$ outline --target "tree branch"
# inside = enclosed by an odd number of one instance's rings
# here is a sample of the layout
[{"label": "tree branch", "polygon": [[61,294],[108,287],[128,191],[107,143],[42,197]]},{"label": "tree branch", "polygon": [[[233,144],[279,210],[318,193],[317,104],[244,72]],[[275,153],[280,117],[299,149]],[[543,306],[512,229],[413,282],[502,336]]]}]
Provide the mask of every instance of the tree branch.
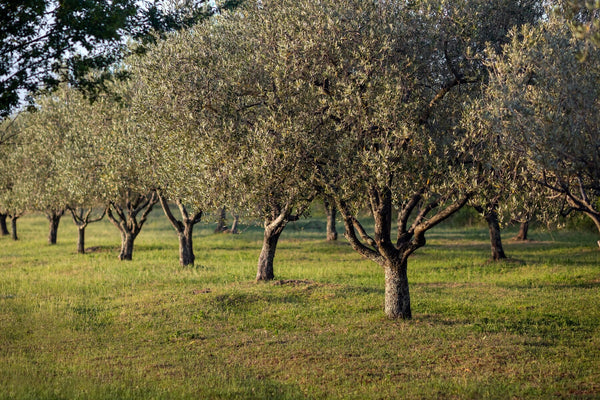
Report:
[{"label": "tree branch", "polygon": [[169,205],[167,200],[160,190],[156,191],[158,199],[167,218],[175,230],[179,233],[183,231],[183,227],[180,221],[177,220],[172,213]]}]

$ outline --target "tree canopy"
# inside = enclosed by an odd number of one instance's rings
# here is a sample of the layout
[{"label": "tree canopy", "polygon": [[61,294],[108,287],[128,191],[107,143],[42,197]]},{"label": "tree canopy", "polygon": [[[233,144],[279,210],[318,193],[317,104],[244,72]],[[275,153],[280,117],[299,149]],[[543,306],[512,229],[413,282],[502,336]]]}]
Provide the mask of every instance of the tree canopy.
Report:
[{"label": "tree canopy", "polygon": [[[190,2],[111,0],[60,1],[55,0],[0,1],[0,117],[6,117],[19,104],[23,95],[35,93],[39,88],[54,89],[62,80],[94,94],[111,75],[110,67],[121,61],[127,52],[128,39],[143,43],[152,39],[155,34],[189,26],[199,20],[211,15],[214,11],[206,1]],[[228,0],[220,6],[225,9],[236,6],[239,0]],[[104,71],[100,74],[89,75],[91,70]]]},{"label": "tree canopy", "polygon": [[[519,161],[521,174],[526,176],[560,204],[563,215],[577,210],[588,215],[600,230],[600,214],[598,208],[600,189],[600,118],[598,101],[600,93],[600,52],[597,47],[587,48],[585,43],[572,37],[563,19],[557,18],[533,27],[529,26],[514,31],[503,55],[494,58],[491,64],[493,72],[479,116],[487,123],[487,133],[494,136],[501,145],[500,153],[513,154]],[[577,56],[585,49],[587,55],[583,60]]]}]

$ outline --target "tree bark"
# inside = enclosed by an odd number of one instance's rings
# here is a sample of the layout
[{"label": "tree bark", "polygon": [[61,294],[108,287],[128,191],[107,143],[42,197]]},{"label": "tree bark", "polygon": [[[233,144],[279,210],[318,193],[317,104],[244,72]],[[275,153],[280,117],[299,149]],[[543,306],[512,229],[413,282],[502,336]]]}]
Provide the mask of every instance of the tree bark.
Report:
[{"label": "tree bark", "polygon": [[86,208],[82,207],[70,207],[70,206],[66,208],[70,211],[74,223],[77,227],[78,231],[77,252],[80,254],[85,254],[85,230],[89,224],[102,220],[106,213],[106,209],[99,215],[95,217],[91,217],[93,211],[93,207]]},{"label": "tree bark", "polygon": [[227,230],[226,223],[226,207],[221,207],[219,217],[217,222],[217,226],[215,229],[215,233],[221,233],[226,231]]},{"label": "tree bark", "polygon": [[78,235],[77,248],[77,252],[80,254],[85,254],[85,233],[86,225],[82,225],[84,226],[78,226]]},{"label": "tree bark", "polygon": [[167,218],[177,233],[179,241],[179,257],[180,265],[183,266],[194,265],[195,257],[193,250],[193,228],[195,224],[201,221],[203,212],[201,210],[190,216],[187,209],[181,200],[177,199],[175,202],[179,209],[182,219],[181,221],[176,218],[172,212],[166,197],[159,191],[157,191],[157,195],[164,212]]},{"label": "tree bark", "polygon": [[412,319],[410,300],[409,285],[407,275],[407,259],[395,262],[388,260],[384,266],[385,276],[385,300],[384,309],[385,313],[388,318],[393,318]]},{"label": "tree bark", "polygon": [[0,214],[0,235],[2,236],[6,236],[10,234],[10,233],[7,226],[6,220],[7,218],[7,214],[1,213]]},{"label": "tree bark", "polygon": [[232,234],[237,234],[239,233],[238,229],[239,219],[239,215],[235,214],[234,213],[233,220],[231,227],[229,231]]},{"label": "tree bark", "polygon": [[118,257],[119,260],[125,260],[129,261],[132,260],[132,256],[134,244],[135,237],[132,233],[128,232],[121,232],[121,248]]},{"label": "tree bark", "polygon": [[60,220],[64,213],[64,208],[63,210],[57,211],[53,210],[46,213],[47,218],[49,222],[48,244],[53,245],[57,243],[57,236]]},{"label": "tree bark", "polygon": [[12,239],[16,241],[18,240],[17,227],[17,221],[19,217],[20,216],[11,216],[11,223]]},{"label": "tree bark", "polygon": [[[409,256],[426,244],[425,233],[430,229],[444,221],[465,206],[471,195],[466,194],[452,203],[446,205],[442,208],[438,208],[443,201],[442,197],[426,202],[422,202],[422,190],[415,193],[410,200],[403,205],[398,218],[398,236],[396,244],[392,243],[391,232],[392,228],[391,224],[393,211],[392,204],[392,191],[388,188],[381,189],[373,185],[369,190],[370,209],[374,222],[373,236],[371,237],[343,200],[336,199],[336,204],[344,222],[345,230],[344,235],[354,250],[383,267],[385,275],[385,290],[384,311],[387,317],[394,319],[399,318],[408,319],[412,318],[409,287],[407,275],[407,264]],[[411,214],[416,210],[419,207],[415,218],[409,228],[408,222]],[[428,217],[428,214],[437,209],[437,213]]]},{"label": "tree bark", "polygon": [[285,222],[274,227],[266,227],[264,233],[263,246],[259,257],[256,281],[266,281],[274,279],[274,261],[278,240],[285,226]]},{"label": "tree bark", "polygon": [[521,222],[517,236],[515,238],[516,241],[527,241],[528,239],[528,235],[529,221],[523,221],[525,222]]},{"label": "tree bark", "polygon": [[193,224],[186,224],[182,232],[178,232],[179,244],[179,258],[181,266],[185,266],[194,265],[195,257],[193,250]]},{"label": "tree bark", "polygon": [[492,260],[496,261],[507,258],[503,249],[501,237],[501,233],[497,214],[495,204],[488,204],[485,210],[483,206],[476,205],[474,207],[476,211],[483,215],[488,225],[491,247]]},{"label": "tree bark", "polygon": [[337,210],[334,204],[330,204],[326,199],[324,202],[327,220],[326,229],[326,237],[327,241],[333,241],[337,240],[338,234],[336,230],[336,218]]},{"label": "tree bark", "polygon": [[497,214],[495,210],[491,210],[486,213],[484,217],[488,224],[490,237],[492,259],[495,261],[507,258],[503,249],[501,237],[501,233],[498,219]]},{"label": "tree bark", "polygon": [[[134,194],[128,191],[125,207],[112,202],[106,207],[106,214],[111,223],[121,232],[121,250],[118,256],[119,260],[132,260],[133,247],[135,238],[137,237],[146,221],[149,214],[158,200],[158,196],[155,191],[152,191],[144,195]],[[140,211],[141,213],[139,220],[137,218]]]}]

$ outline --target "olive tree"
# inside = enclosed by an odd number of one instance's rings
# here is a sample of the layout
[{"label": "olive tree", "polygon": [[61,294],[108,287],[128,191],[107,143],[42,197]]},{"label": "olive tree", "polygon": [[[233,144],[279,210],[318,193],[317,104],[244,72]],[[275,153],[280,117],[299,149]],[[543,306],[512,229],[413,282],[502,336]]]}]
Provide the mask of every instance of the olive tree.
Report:
[{"label": "olive tree", "polygon": [[[205,30],[199,25],[193,29],[170,34],[154,46],[142,57],[128,58],[128,66],[136,81],[136,92],[132,99],[132,113],[144,135],[144,140],[136,142],[140,152],[147,154],[147,162],[143,167],[156,193],[164,212],[177,234],[179,241],[179,257],[181,265],[193,265],[195,257],[193,250],[193,229],[208,211],[215,210],[227,201],[229,174],[237,165],[227,158],[231,141],[227,139],[223,123],[208,104],[213,103],[217,104],[227,92],[218,76],[227,51],[223,49],[212,49],[202,35]],[[172,209],[174,205],[178,211],[179,217]]]},{"label": "olive tree", "polygon": [[110,92],[119,94],[118,98],[108,95],[101,95],[94,103],[90,110],[91,116],[90,123],[97,135],[99,149],[97,154],[101,162],[98,166],[98,180],[102,188],[102,199],[105,205],[107,218],[119,230],[121,237],[121,248],[118,256],[119,260],[131,260],[135,241],[154,206],[159,200],[147,170],[153,167],[147,149],[143,144],[148,138],[131,108],[132,100],[137,89],[135,82],[129,81],[112,87]]},{"label": "olive tree", "polygon": [[30,210],[44,212],[49,222],[48,244],[55,244],[57,240],[57,234],[60,221],[65,212],[68,201],[68,192],[65,185],[66,180],[59,162],[60,154],[64,154],[69,142],[72,120],[70,111],[74,105],[65,94],[65,87],[54,95],[41,95],[36,100],[38,109],[23,114],[21,128],[22,158],[32,161],[21,171],[20,184],[25,187],[24,200]]},{"label": "olive tree", "polygon": [[501,143],[504,154],[513,154],[524,163],[523,172],[547,195],[560,203],[563,215],[573,211],[582,212],[592,219],[600,232],[600,212],[598,205],[600,190],[600,119],[598,98],[600,93],[600,51],[595,47],[587,49],[587,57],[581,61],[578,56],[586,44],[574,38],[558,17],[536,27],[529,26],[513,32],[509,43],[501,56],[494,57],[491,66],[494,72],[486,89],[486,101],[481,114],[493,130],[487,130]]},{"label": "olive tree", "polygon": [[295,56],[293,46],[288,47],[290,34],[298,39],[299,26],[285,25],[290,21],[286,10],[293,5],[287,2],[276,4],[270,3],[250,4],[238,13],[231,14],[218,21],[216,36],[224,33],[229,35],[226,40],[236,45],[228,71],[227,79],[234,107],[231,125],[236,131],[232,136],[235,164],[233,185],[237,207],[262,220],[264,231],[262,248],[258,260],[256,281],[274,280],[274,260],[279,239],[286,226],[304,216],[318,191],[314,179],[314,169],[309,157],[313,148],[319,146],[318,142],[302,134],[318,124],[321,118],[318,112],[318,98],[314,95],[319,89],[311,82],[304,81],[298,74],[297,65],[291,61]]},{"label": "olive tree", "polygon": [[23,159],[32,161],[24,165],[20,174],[19,183],[23,188],[23,201],[30,210],[43,211],[46,215],[50,224],[48,240],[50,244],[56,243],[58,225],[65,211],[69,210],[78,229],[78,252],[84,253],[85,229],[89,223],[100,220],[104,214],[102,211],[94,213],[101,204],[101,194],[104,190],[99,183],[99,166],[102,158],[98,153],[97,133],[91,128],[98,129],[99,124],[90,118],[93,113],[93,106],[76,90],[66,85],[61,85],[51,94],[41,95],[36,98],[37,109],[32,112],[25,112],[20,118],[20,144],[19,151]]},{"label": "olive tree", "polygon": [[70,120],[70,129],[61,133],[65,144],[56,156],[56,162],[63,177],[63,184],[67,194],[66,206],[78,231],[77,250],[79,254],[85,254],[85,238],[86,228],[92,223],[102,220],[106,211],[104,204],[105,200],[105,190],[100,179],[104,161],[101,151],[102,150],[101,133],[103,129],[107,129],[106,120],[100,121],[94,119],[94,109],[96,105],[91,103],[79,92],[63,84],[52,96],[59,96],[68,106],[67,113]]},{"label": "olive tree", "polygon": [[9,139],[4,141],[0,149],[0,212],[11,220],[11,236],[13,240],[18,240],[17,221],[26,212],[26,190],[22,184],[21,175],[30,161],[23,157],[22,146],[20,131],[21,131],[21,115],[14,118],[6,119],[1,122],[3,131]]},{"label": "olive tree", "polygon": [[[275,140],[284,131],[304,161],[293,172],[301,177],[307,163],[311,165],[309,180],[316,181],[334,201],[344,221],[347,239],[356,251],[383,267],[385,274],[385,313],[392,318],[411,318],[407,268],[408,257],[426,243],[425,233],[463,207],[487,178],[481,174],[477,154],[463,147],[459,140],[464,130],[461,117],[465,104],[480,95],[479,88],[488,72],[478,52],[490,41],[499,49],[510,26],[537,17],[536,4],[507,2],[491,6],[486,2],[366,2],[349,1],[294,1],[262,2],[244,17],[245,43],[252,43],[255,52],[251,61],[257,68],[253,76],[263,98],[261,111],[267,114],[259,120]],[[373,233],[369,234],[358,216],[366,207],[374,220]],[[277,154],[285,143],[273,141],[271,154]],[[397,237],[392,239],[392,224],[397,211]],[[268,85],[259,87],[262,78]]]},{"label": "olive tree", "polygon": [[[171,35],[145,58],[135,65],[148,93],[140,106],[147,114],[152,125],[148,127],[162,161],[157,163],[155,174],[160,192],[177,203],[192,205],[198,210],[222,208],[245,210],[246,215],[262,218],[265,229],[263,248],[259,257],[257,280],[273,280],[273,261],[278,240],[286,224],[299,218],[307,209],[314,195],[306,186],[313,186],[308,177],[310,166],[291,132],[295,129],[295,120],[284,124],[278,117],[286,115],[283,99],[297,99],[277,89],[275,71],[266,70],[266,62],[276,48],[268,49],[254,14],[245,9],[235,13],[225,13],[209,23],[197,26],[188,31]],[[179,225],[170,215],[171,221],[177,230]],[[166,207],[164,212],[169,216],[170,212]]]}]

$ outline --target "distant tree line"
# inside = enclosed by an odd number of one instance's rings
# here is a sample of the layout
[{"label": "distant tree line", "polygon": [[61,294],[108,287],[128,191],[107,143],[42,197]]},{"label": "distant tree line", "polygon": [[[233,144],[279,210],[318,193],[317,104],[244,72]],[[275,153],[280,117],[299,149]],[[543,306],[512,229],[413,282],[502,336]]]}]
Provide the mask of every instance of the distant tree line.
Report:
[{"label": "distant tree line", "polygon": [[[468,205],[476,208],[488,221],[494,258],[501,258],[500,224],[504,218],[527,223],[534,214],[547,220],[576,211],[588,215],[600,229],[600,53],[591,35],[572,34],[595,26],[595,11],[575,10],[576,5],[535,1],[461,1],[267,0],[249,1],[182,29],[155,35],[143,52],[132,52],[111,70],[130,79],[102,81],[106,90],[96,93],[93,103],[71,83],[57,84],[54,91],[35,96],[35,108],[3,120],[4,143],[0,148],[0,211],[11,219],[15,239],[17,219],[29,210],[44,211],[50,223],[49,242],[55,241],[60,217],[68,211],[79,228],[78,252],[84,252],[85,227],[105,215],[121,233],[120,260],[131,260],[135,241],[153,207],[160,204],[179,238],[179,258],[182,265],[194,264],[192,228],[208,214],[227,209],[245,217],[263,220],[264,238],[255,279],[273,280],[276,245],[286,225],[306,215],[313,200],[323,199],[331,223],[339,213],[348,242],[360,254],[380,265],[385,273],[385,314],[391,318],[412,318],[407,270],[409,256],[426,244],[426,233]],[[360,218],[367,209],[374,224],[371,232]],[[86,79],[91,82],[103,76],[101,71],[87,71]]]}]

